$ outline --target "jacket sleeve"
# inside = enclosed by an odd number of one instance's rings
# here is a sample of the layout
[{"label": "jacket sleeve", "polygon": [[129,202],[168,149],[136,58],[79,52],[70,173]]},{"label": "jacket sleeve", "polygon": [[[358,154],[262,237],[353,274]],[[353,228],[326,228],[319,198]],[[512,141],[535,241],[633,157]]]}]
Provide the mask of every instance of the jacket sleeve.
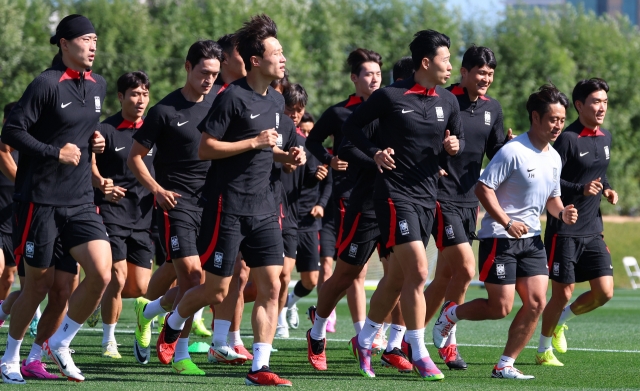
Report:
[{"label": "jacket sleeve", "polygon": [[392,109],[392,105],[388,98],[384,89],[379,89],[372,94],[365,102],[361,103],[357,109],[348,117],[343,126],[343,133],[352,143],[366,155],[372,159],[381,148],[375,145],[365,134],[364,129],[377,119],[381,118]]},{"label": "jacket sleeve", "polygon": [[322,144],[326,138],[334,134],[337,120],[337,117],[332,108],[328,108],[323,114],[313,127],[308,136],[305,143],[308,150],[319,160],[324,164],[330,164],[333,157],[323,146]]},{"label": "jacket sleeve", "polygon": [[495,155],[500,148],[505,144],[506,138],[504,133],[503,118],[503,114],[500,106],[497,111],[496,121],[495,121],[490,133],[487,141],[486,152],[487,157],[491,160]]}]

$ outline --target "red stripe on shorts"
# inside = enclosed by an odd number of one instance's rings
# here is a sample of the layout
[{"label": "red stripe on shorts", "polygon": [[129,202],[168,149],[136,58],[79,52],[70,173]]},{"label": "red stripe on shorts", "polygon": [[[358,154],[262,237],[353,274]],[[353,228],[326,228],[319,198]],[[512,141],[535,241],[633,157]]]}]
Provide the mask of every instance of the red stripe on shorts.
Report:
[{"label": "red stripe on shorts", "polygon": [[479,277],[479,280],[483,282],[485,281],[494,263],[496,254],[497,246],[497,238],[494,238],[493,246],[491,252],[485,261],[483,265],[482,270]]},{"label": "red stripe on shorts", "polygon": [[15,249],[14,254],[16,258],[15,260],[16,266],[19,266],[22,256],[24,252],[24,247],[25,247],[32,219],[34,205],[33,203],[29,203],[28,213],[24,228],[20,245]]},{"label": "red stripe on shorts", "polygon": [[391,198],[388,198],[388,202],[390,210],[389,228],[390,228],[388,241],[386,245],[387,249],[392,247],[395,246],[396,240],[395,235],[396,217],[397,219],[395,206]]},{"label": "red stripe on shorts", "polygon": [[202,267],[208,260],[211,256],[216,246],[219,233],[219,229],[221,216],[222,206],[222,195],[220,195],[218,202],[218,209],[216,215],[216,220],[214,229],[211,241],[205,253],[200,257]]},{"label": "red stripe on shorts", "polygon": [[340,246],[338,250],[338,256],[346,249],[347,245],[349,245],[354,236],[357,229],[359,219],[362,213],[358,213],[355,218],[353,224],[349,233],[347,237],[344,241],[342,241]]},{"label": "red stripe on shorts", "polygon": [[167,260],[171,260],[170,249],[170,222],[168,214],[168,211],[164,210],[163,212],[164,218],[165,241],[165,249],[167,254],[166,259]]},{"label": "red stripe on shorts", "polygon": [[438,219],[437,237],[436,242],[436,246],[440,252],[443,250],[443,242],[444,228],[444,224],[442,212],[440,203],[436,201],[436,211]]},{"label": "red stripe on shorts", "polygon": [[346,213],[346,209],[344,206],[344,201],[341,197],[339,200],[340,220],[339,228],[338,233],[336,240],[336,249],[340,249],[341,240],[343,233],[344,218]]},{"label": "red stripe on shorts", "polygon": [[552,238],[552,240],[549,258],[548,261],[548,268],[550,272],[552,269],[553,261],[554,259],[556,246],[557,234],[554,234]]}]

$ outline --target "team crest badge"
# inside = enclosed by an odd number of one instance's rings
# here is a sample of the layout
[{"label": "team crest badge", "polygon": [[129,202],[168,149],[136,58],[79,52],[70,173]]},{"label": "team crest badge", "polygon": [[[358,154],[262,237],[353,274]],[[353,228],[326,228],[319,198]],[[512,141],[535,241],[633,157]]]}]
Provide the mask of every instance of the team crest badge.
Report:
[{"label": "team crest badge", "polygon": [[94,96],[95,106],[95,112],[101,112],[101,104],[100,97],[98,96]]},{"label": "team crest badge", "polygon": [[172,250],[179,250],[180,246],[179,245],[178,237],[177,236],[173,236],[170,238]]},{"label": "team crest badge", "polygon": [[490,125],[491,123],[491,112],[487,111],[485,111],[485,117],[484,115],[485,125]]},{"label": "team crest badge", "polygon": [[355,258],[357,254],[358,246],[357,244],[353,243],[351,243],[349,251],[349,257]]},{"label": "team crest badge", "polygon": [[410,234],[409,233],[409,228],[408,224],[406,220],[403,220],[399,222],[399,226],[401,234],[402,236]]},{"label": "team crest badge", "polygon": [[553,265],[553,275],[555,276],[559,276],[559,266],[560,266],[558,262],[554,262]]},{"label": "team crest badge", "polygon": [[33,258],[34,254],[34,249],[35,247],[33,242],[29,241],[27,241],[25,247],[25,256],[29,258]]},{"label": "team crest badge", "polygon": [[223,257],[223,253],[217,252],[215,252],[214,255],[214,267],[219,268],[223,267],[222,266]]},{"label": "team crest badge", "polygon": [[444,115],[442,107],[436,107],[436,112],[437,118],[439,122],[443,122],[444,120]]},{"label": "team crest badge", "polygon": [[445,227],[445,233],[448,239],[454,239],[455,237],[455,235],[453,229],[451,225],[449,225]]},{"label": "team crest badge", "polygon": [[496,264],[496,274],[499,276],[505,276],[506,272],[505,273],[505,268],[504,264]]}]

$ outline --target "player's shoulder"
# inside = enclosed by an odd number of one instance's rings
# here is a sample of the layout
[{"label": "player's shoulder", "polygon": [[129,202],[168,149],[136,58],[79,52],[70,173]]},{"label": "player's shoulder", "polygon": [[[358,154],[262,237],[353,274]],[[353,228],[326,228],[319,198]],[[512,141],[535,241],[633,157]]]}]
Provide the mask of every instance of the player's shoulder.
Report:
[{"label": "player's shoulder", "polygon": [[434,90],[435,94],[439,97],[438,98],[445,101],[451,105],[459,108],[459,104],[458,97],[455,95],[449,90],[440,86],[436,86]]},{"label": "player's shoulder", "polygon": [[34,79],[29,86],[34,89],[38,90],[51,89],[55,89],[59,84],[61,79],[64,74],[64,71],[56,67],[52,67],[45,70],[38,75]]},{"label": "player's shoulder", "polygon": [[101,75],[91,72],[91,76],[97,84],[105,88],[106,88],[107,84],[105,79]]},{"label": "player's shoulder", "polygon": [[122,123],[123,119],[121,112],[119,112],[107,118],[101,122],[101,128],[107,130],[114,130]]},{"label": "player's shoulder", "polygon": [[177,105],[181,102],[185,100],[181,93],[180,89],[176,89],[164,97],[153,106],[150,110],[149,114],[151,115],[152,112],[161,113],[171,113],[175,112]]}]

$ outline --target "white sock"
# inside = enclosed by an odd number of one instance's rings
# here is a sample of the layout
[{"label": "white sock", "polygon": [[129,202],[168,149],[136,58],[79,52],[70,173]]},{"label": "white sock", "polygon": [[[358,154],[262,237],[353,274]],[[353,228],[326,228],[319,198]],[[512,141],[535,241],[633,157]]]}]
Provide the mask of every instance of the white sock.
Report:
[{"label": "white sock", "polygon": [[204,308],[202,308],[196,312],[193,316],[193,321],[199,320],[203,318],[203,312]]},{"label": "white sock", "polygon": [[552,337],[545,337],[545,336],[541,334],[540,336],[538,349],[538,353],[543,353],[547,350],[551,349],[552,339]]},{"label": "white sock", "polygon": [[9,362],[20,362],[20,350],[21,344],[23,340],[16,340],[9,335],[8,334],[7,339],[6,349],[4,355],[1,360],[4,364],[4,362],[10,363]]},{"label": "white sock", "polygon": [[561,314],[560,318],[558,322],[558,325],[562,325],[566,323],[569,320],[577,316],[572,311],[569,304],[563,310]]},{"label": "white sock", "polygon": [[401,349],[401,344],[403,336],[405,335],[406,327],[394,324],[392,324],[390,328],[390,332],[389,336],[388,343],[386,350],[387,352],[391,352],[395,348]]},{"label": "white sock", "polygon": [[328,322],[328,318],[321,318],[316,312],[315,320],[310,333],[310,337],[315,340],[321,340],[326,338],[326,326]]},{"label": "white sock", "polygon": [[10,313],[5,313],[2,307],[2,305],[0,305],[0,320],[5,320],[9,318]]},{"label": "white sock", "polygon": [[69,347],[71,342],[81,327],[82,325],[70,319],[67,313],[64,318],[60,326],[54,334],[49,340],[49,345],[53,348],[57,349],[62,347],[67,348]]},{"label": "white sock", "polygon": [[102,343],[103,345],[109,342],[116,342],[115,333],[116,323],[112,324],[107,324],[103,323],[103,338]]},{"label": "white sock", "polygon": [[381,333],[382,335],[386,335],[387,330],[388,330],[391,325],[392,324],[388,323],[384,322],[382,327],[381,329]]},{"label": "white sock", "polygon": [[271,350],[272,345],[267,343],[253,343],[253,351],[254,359],[252,363],[252,372],[261,369],[264,365],[269,366],[269,362]]},{"label": "white sock", "polygon": [[360,346],[367,349],[371,349],[374,339],[376,335],[381,328],[383,324],[379,324],[372,321],[367,317],[361,330],[358,334],[358,342]]},{"label": "white sock", "polygon": [[36,314],[35,312],[34,319],[40,320],[39,319],[41,318],[42,314],[40,309],[40,305],[39,304],[36,310]]},{"label": "white sock", "polygon": [[277,327],[287,327],[286,316],[287,307],[284,307],[278,316],[278,320]]},{"label": "white sock", "polygon": [[144,307],[143,315],[146,319],[150,320],[154,318],[156,316],[167,312],[161,307],[160,303],[162,296],[157,299],[146,304],[145,309]]},{"label": "white sock", "polygon": [[288,295],[286,306],[290,308],[292,306],[297,303],[297,301],[301,298],[297,296],[293,292]]},{"label": "white sock", "polygon": [[168,317],[166,322],[169,327],[174,330],[180,330],[184,329],[185,324],[189,317],[185,318],[181,317],[178,312],[176,307],[176,310],[172,312],[170,316]]},{"label": "white sock", "polygon": [[516,359],[506,356],[502,355],[500,359],[497,366],[499,367],[497,368],[502,368],[510,366],[513,367],[515,360]]},{"label": "white sock", "polygon": [[454,325],[451,330],[451,332],[446,342],[445,343],[445,347],[452,345],[456,345],[457,344],[456,335],[456,331],[457,325]]},{"label": "white sock", "polygon": [[189,342],[189,338],[179,338],[176,347],[174,355],[174,362],[178,362],[186,359],[190,359],[190,356],[188,350]]},{"label": "white sock", "polygon": [[456,310],[458,306],[456,305],[454,306],[453,306],[445,312],[445,314],[449,319],[451,321],[455,323],[456,323],[460,320],[459,319],[456,315]]},{"label": "white sock", "polygon": [[[229,329],[231,325],[230,321],[218,319],[214,319],[214,325],[213,342],[214,346],[218,347],[227,346],[227,337],[229,333]],[[238,332],[239,335],[239,329]]]},{"label": "white sock", "polygon": [[425,346],[424,337],[425,328],[415,330],[407,330],[405,334],[409,343],[410,343],[412,351],[412,361],[418,361],[423,358],[429,357],[429,353]]},{"label": "white sock", "polygon": [[360,321],[353,323],[353,326],[356,332],[358,335],[363,328],[365,324],[365,321]]},{"label": "white sock", "polygon": [[41,346],[36,344],[37,343],[33,343],[31,349],[31,350],[26,360],[26,365],[30,364],[32,362],[37,361],[41,361],[42,357],[42,348]]},{"label": "white sock", "polygon": [[232,347],[239,346],[244,346],[242,339],[241,340],[240,330],[235,330],[237,331],[230,331],[228,334],[228,345]]}]

